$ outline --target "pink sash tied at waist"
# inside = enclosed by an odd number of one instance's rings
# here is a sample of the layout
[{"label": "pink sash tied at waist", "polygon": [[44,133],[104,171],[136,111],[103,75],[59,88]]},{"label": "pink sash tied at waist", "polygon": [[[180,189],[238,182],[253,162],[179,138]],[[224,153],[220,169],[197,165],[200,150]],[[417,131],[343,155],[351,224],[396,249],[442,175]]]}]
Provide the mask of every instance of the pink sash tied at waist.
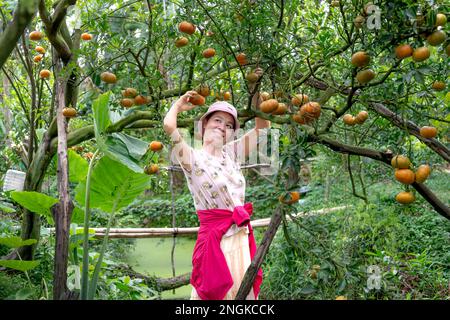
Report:
[{"label": "pink sash tied at waist", "polygon": [[[233,280],[224,255],[220,247],[220,243],[223,236],[234,222],[238,227],[248,226],[249,232],[249,246],[251,259],[253,259],[257,249],[252,227],[250,223],[250,216],[253,212],[253,206],[250,201],[242,206],[236,206],[233,211],[222,209],[197,210],[200,226],[196,243],[194,249],[192,260],[193,268],[190,282],[194,287],[202,300],[222,300],[233,285]],[[262,269],[260,268],[253,284],[254,295],[257,297],[259,293],[262,280]]]}]

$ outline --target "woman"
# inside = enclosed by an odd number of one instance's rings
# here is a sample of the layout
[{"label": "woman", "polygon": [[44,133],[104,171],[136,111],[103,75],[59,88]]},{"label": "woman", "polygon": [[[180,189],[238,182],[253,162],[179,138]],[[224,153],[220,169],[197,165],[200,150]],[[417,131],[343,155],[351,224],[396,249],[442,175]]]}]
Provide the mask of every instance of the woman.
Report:
[{"label": "woman", "polygon": [[[252,210],[252,203],[245,203],[245,180],[240,170],[239,155],[246,156],[255,148],[256,143],[250,144],[251,140],[255,141],[260,129],[270,127],[270,121],[257,118],[255,127],[238,140],[234,140],[235,132],[240,128],[236,109],[230,104],[224,101],[219,101],[212,104],[198,123],[203,142],[200,150],[194,149],[184,141],[177,128],[177,113],[190,110],[196,107],[188,102],[197,93],[189,90],[174,103],[164,119],[164,129],[174,143],[174,154],[181,166],[186,177],[189,189],[194,199],[194,203],[200,222],[200,228],[193,256],[193,270],[191,278],[192,289],[191,300],[218,299],[230,300],[235,298],[245,273],[256,250],[252,229],[249,223]],[[257,299],[262,278],[261,269],[247,299]]]}]

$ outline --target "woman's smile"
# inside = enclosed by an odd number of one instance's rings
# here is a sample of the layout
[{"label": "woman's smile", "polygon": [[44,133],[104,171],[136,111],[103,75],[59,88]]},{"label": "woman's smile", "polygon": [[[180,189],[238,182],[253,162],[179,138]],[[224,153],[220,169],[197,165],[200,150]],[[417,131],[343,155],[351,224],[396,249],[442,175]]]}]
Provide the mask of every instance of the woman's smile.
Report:
[{"label": "woman's smile", "polygon": [[214,132],[218,133],[219,134],[223,137],[225,137],[225,134],[221,129],[217,128],[213,130],[215,131]]}]

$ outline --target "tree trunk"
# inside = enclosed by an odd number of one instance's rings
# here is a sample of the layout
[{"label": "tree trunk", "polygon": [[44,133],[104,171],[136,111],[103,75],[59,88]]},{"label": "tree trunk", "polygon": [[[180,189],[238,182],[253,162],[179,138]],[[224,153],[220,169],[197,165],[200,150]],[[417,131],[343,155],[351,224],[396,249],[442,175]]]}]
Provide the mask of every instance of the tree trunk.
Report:
[{"label": "tree trunk", "polygon": [[9,147],[11,146],[11,140],[8,135],[9,135],[9,131],[11,130],[11,123],[12,115],[11,111],[8,107],[8,106],[5,102],[5,101],[10,95],[10,90],[9,92],[10,85],[7,77],[5,75],[2,80],[3,84],[3,93],[1,97],[0,95],[0,102],[3,107],[3,110],[2,110],[4,118],[5,134],[6,145]]},{"label": "tree trunk", "polygon": [[67,282],[68,250],[69,250],[69,232],[71,216],[74,206],[70,198],[69,191],[69,182],[67,150],[67,121],[61,112],[65,106],[65,79],[62,75],[58,75],[56,96],[57,114],[58,142],[58,158],[57,181],[59,196],[59,202],[51,209],[54,217],[56,234],[54,270],[53,293],[54,300],[60,300],[67,299],[71,295],[68,293]]},{"label": "tree trunk", "polygon": [[[29,166],[26,175],[24,187],[24,191],[33,191],[40,192],[42,184],[45,174],[53,156],[49,151],[50,142],[52,137],[56,135],[56,121],[52,121],[50,127],[44,135],[41,145],[40,145],[32,162]],[[25,209],[22,209],[22,215],[21,238],[25,240],[28,239],[35,239],[39,242],[40,234],[40,227],[41,225],[40,216]],[[23,246],[18,249],[20,256],[23,260],[32,260],[38,243],[28,246]],[[10,259],[18,259],[17,251],[13,251],[5,258]]]},{"label": "tree trunk", "polygon": [[242,282],[238,292],[236,296],[235,300],[245,300],[250,291],[251,290],[258,271],[262,264],[265,256],[267,253],[280,224],[282,220],[282,211],[281,207],[278,207],[273,214],[268,228],[264,235],[263,239],[252,261],[245,274]]}]

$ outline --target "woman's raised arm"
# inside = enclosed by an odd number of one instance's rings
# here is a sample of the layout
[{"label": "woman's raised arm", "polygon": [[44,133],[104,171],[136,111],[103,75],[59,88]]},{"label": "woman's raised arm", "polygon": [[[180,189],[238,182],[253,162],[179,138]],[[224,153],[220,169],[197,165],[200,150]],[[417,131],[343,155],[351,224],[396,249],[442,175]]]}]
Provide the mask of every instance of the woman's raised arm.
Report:
[{"label": "woman's raised arm", "polygon": [[[243,152],[242,156],[246,159],[252,151],[254,151],[258,145],[259,129],[263,129],[270,128],[271,122],[267,120],[256,117],[255,120],[255,127],[244,135],[239,139],[234,142],[239,144],[236,149],[239,152]],[[259,106],[262,101],[258,91],[253,95],[252,104],[255,108],[259,108]],[[258,75],[259,79],[261,77],[263,72],[261,68],[257,68],[254,72]],[[253,91],[256,84],[252,83],[253,84],[249,84],[249,90]]]},{"label": "woman's raised arm", "polygon": [[185,142],[180,133],[177,126],[177,119],[178,113],[189,110],[193,109],[195,105],[189,103],[189,98],[190,98],[197,94],[195,91],[187,91],[184,95],[179,98],[171,107],[167,113],[164,119],[163,126],[165,132],[170,136],[172,141],[175,145],[173,151],[177,159],[182,167],[189,171],[191,170],[190,159],[188,156],[192,148]]},{"label": "woman's raised arm", "polygon": [[189,103],[189,99],[198,93],[194,91],[187,91],[184,95],[179,98],[171,107],[164,119],[164,129],[167,134],[170,135],[177,129],[177,119],[178,113],[189,110],[194,109],[195,105]]}]

